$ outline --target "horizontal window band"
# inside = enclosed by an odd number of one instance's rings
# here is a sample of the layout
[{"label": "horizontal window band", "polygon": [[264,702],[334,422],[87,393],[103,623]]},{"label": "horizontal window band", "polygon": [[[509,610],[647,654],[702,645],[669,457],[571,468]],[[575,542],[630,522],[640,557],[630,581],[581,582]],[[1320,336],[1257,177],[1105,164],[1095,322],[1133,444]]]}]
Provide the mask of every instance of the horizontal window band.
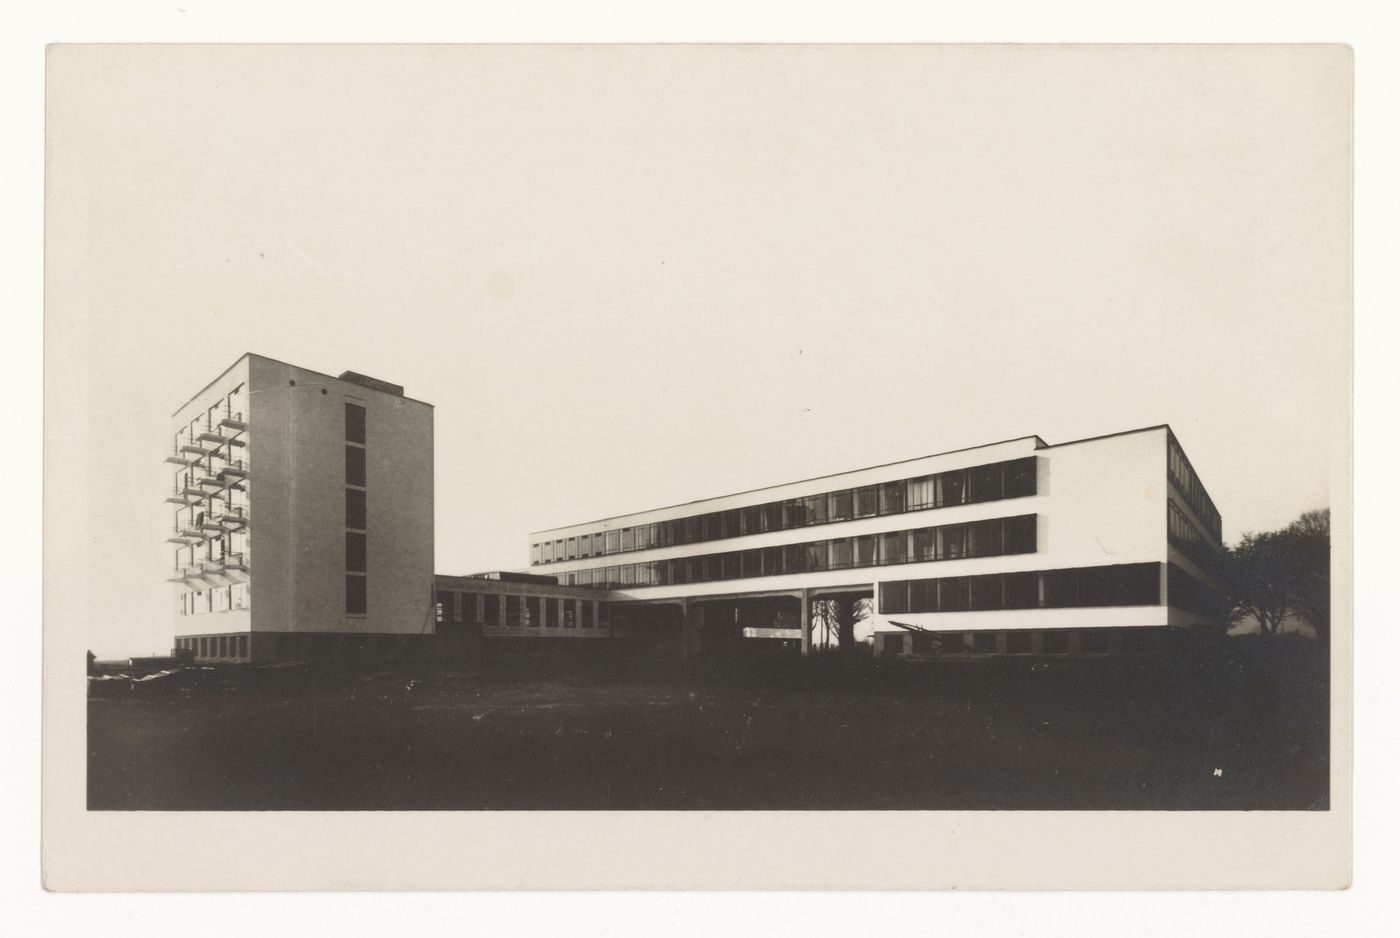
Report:
[{"label": "horizontal window band", "polygon": [[[685,546],[778,531],[795,530],[864,519],[1033,496],[1038,493],[1036,457],[1032,456],[909,478],[648,523],[598,531],[531,544],[531,565],[540,565],[616,555],[664,547]],[[706,525],[721,527],[706,534]]]}]

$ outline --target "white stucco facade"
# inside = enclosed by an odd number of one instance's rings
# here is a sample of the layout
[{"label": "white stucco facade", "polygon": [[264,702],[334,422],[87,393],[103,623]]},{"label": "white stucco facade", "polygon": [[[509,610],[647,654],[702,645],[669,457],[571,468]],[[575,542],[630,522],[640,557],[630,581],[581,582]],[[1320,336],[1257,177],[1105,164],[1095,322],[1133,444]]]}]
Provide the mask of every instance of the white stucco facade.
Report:
[{"label": "white stucco facade", "polygon": [[[1192,593],[1216,589],[1204,558],[1199,563],[1172,542],[1168,529],[1169,504],[1177,507],[1210,550],[1219,551],[1219,518],[1201,486],[1194,506],[1169,474],[1169,450],[1176,445],[1169,427],[1161,426],[1052,445],[1034,436],[815,479],[537,532],[531,536],[532,571],[559,576],[560,582],[607,586],[609,600],[624,606],[663,603],[690,604],[787,594],[805,602],[825,596],[865,593],[875,598],[875,614],[861,626],[872,634],[1183,627],[1205,624],[1211,616],[1175,603],[1185,592],[1168,586],[1191,580]],[[906,600],[885,602],[886,586],[897,596],[942,589],[936,611]],[[875,490],[864,511],[845,511],[846,493]],[[1031,525],[1034,543],[1012,542],[1012,523]],[[990,528],[991,548],[974,550],[972,535],[986,533]],[[998,608],[977,608],[978,593],[991,591]],[[1023,595],[1015,605],[1011,596],[1012,574]],[[976,482],[984,476],[992,479],[979,494]],[[996,488],[996,466],[1003,466],[1001,488]],[[1023,482],[1026,466],[1033,467],[1031,484]],[[969,597],[950,603],[956,589]],[[920,495],[937,486],[938,498]],[[761,504],[772,519],[754,513]],[[629,541],[646,547],[623,550]]]},{"label": "white stucco facade", "polygon": [[[334,377],[252,354],[241,359],[174,414],[176,484],[170,505],[176,519],[172,541],[177,612],[177,647],[192,648],[197,658],[258,658],[276,635],[431,635],[433,623],[433,408],[384,383]],[[363,414],[363,443],[347,441],[347,404]],[[349,449],[364,475],[351,484]],[[349,519],[351,490],[365,517]],[[362,588],[352,591],[346,583],[357,576]]]}]

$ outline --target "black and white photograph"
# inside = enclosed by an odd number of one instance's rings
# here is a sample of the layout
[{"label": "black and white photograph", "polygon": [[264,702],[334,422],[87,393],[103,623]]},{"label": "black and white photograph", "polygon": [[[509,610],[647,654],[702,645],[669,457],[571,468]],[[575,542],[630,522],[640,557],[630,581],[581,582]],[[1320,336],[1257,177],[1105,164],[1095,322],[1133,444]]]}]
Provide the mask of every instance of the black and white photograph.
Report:
[{"label": "black and white photograph", "polygon": [[[511,857],[384,888],[508,888],[683,881],[637,856],[531,880],[512,854],[554,817],[617,834],[642,823],[719,832],[769,824],[860,829],[865,840],[952,822],[995,827],[982,849],[1026,839],[1020,820],[1073,829],[1081,816],[1153,833],[1104,835],[1139,852],[1084,883],[1137,889],[1201,884],[1195,870],[1233,863],[1243,886],[1345,887],[1350,875],[1352,51],[1344,45],[58,45],[48,48],[46,113],[45,592],[48,808],[107,838],[133,824],[189,843],[295,822],[472,831],[469,850]],[[750,882],[781,888],[1025,887],[1038,850],[948,873],[901,861],[811,872],[774,862]],[[255,870],[212,882],[193,864],[159,881],[138,861],[85,880],[58,871],[52,888],[267,888]],[[1231,850],[1296,850],[1313,864],[1250,867]],[[747,856],[695,878],[704,888],[737,888]],[[1148,881],[1154,842],[1184,870]]]}]

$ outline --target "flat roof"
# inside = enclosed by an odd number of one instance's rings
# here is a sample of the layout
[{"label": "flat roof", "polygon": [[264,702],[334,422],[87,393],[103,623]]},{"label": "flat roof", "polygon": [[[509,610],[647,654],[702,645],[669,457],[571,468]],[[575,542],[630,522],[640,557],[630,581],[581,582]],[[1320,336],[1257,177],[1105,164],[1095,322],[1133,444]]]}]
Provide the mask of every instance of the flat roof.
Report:
[{"label": "flat roof", "polygon": [[714,496],[608,516],[591,520],[560,525],[528,532],[531,536],[549,531],[601,523],[653,511],[659,511],[760,492],[776,488],[834,478],[859,472],[899,465],[920,460],[972,451],[1030,439],[1036,440],[1036,450],[1069,446],[1122,436],[1137,434],[1165,429],[1171,435],[1170,425],[1164,423],[1053,444],[1046,443],[1038,434],[1034,434],[928,454],[897,461],[843,471]]},{"label": "flat roof", "polygon": [[[257,358],[291,368],[295,368],[333,381],[340,381],[375,390],[380,390],[387,394],[391,392],[343,377],[337,377],[327,373],[256,353],[245,352],[220,372],[209,382],[172,412],[173,417],[217,383],[226,375],[246,359]],[[393,396],[434,408],[433,404],[398,393]],[[352,371],[345,374],[357,374]],[[381,382],[387,386],[390,382]],[[397,387],[401,390],[401,386],[391,385]]]},{"label": "flat roof", "polygon": [[786,486],[818,481],[870,470],[900,465],[925,459],[982,449],[1030,439],[1034,439],[1038,444],[1036,448],[1044,448],[1044,441],[1037,435],[1035,434],[913,457],[888,463],[879,464],[780,483],[677,503],[631,512],[626,512],[593,520],[561,525],[529,532],[531,535],[575,526],[599,523],[651,511],[658,511],[765,491]]}]

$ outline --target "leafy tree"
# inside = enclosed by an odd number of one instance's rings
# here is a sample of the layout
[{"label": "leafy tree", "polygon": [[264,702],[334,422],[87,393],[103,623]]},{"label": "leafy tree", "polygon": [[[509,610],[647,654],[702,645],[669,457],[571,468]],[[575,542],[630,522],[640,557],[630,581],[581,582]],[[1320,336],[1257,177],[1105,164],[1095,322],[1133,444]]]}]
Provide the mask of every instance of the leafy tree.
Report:
[{"label": "leafy tree", "polygon": [[1305,512],[1286,529],[1295,570],[1291,602],[1293,610],[1312,625],[1320,639],[1329,638],[1330,631],[1330,509]]},{"label": "leafy tree", "polygon": [[1330,512],[1324,509],[1305,513],[1286,528],[1277,531],[1246,534],[1235,548],[1228,552],[1223,565],[1223,578],[1229,602],[1229,622],[1233,623],[1249,618],[1257,619],[1262,635],[1273,636],[1290,612],[1306,619],[1316,630],[1319,638],[1326,638],[1330,622]]}]

